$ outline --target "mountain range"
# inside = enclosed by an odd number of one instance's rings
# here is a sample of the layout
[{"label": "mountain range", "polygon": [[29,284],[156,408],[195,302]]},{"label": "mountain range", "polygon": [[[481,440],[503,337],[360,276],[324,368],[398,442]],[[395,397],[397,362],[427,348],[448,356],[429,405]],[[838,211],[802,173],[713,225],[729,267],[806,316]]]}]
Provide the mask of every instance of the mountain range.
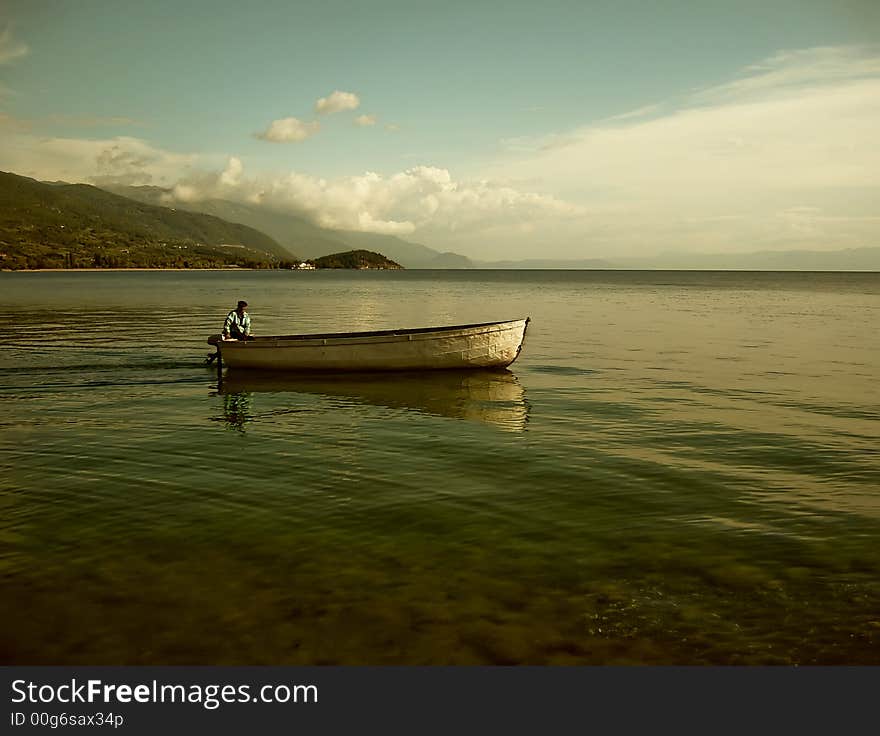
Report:
[{"label": "mountain range", "polygon": [[698,253],[669,253],[651,257],[626,257],[602,259],[532,259],[516,261],[474,262],[474,268],[509,269],[558,269],[581,270],[599,269],[616,270],[692,270],[815,271],[880,271],[880,247],[864,247],[830,251],[795,250],[783,251],[764,251],[728,254]]},{"label": "mountain range", "polygon": [[[833,251],[792,250],[788,251],[763,251],[732,254],[694,253],[671,253],[650,257],[619,257],[576,259],[537,259],[490,261],[475,260],[456,253],[443,252],[391,235],[320,228],[304,218],[258,206],[217,199],[187,203],[176,203],[175,207],[211,214],[233,222],[240,222],[268,234],[289,251],[309,260],[334,252],[362,249],[380,253],[408,269],[547,269],[742,270],[880,270],[880,248],[867,247]],[[143,187],[114,187],[113,192],[136,200],[157,204],[169,201],[170,189]]]},{"label": "mountain range", "polygon": [[214,267],[228,266],[275,267],[352,251],[371,251],[406,268],[715,270],[831,270],[880,271],[880,246],[831,251],[792,250],[726,254],[696,253],[669,253],[651,257],[628,257],[592,259],[537,259],[494,261],[475,261],[457,253],[446,253],[390,235],[320,228],[302,217],[244,203],[215,199],[186,203],[172,201],[170,190],[157,187],[116,187],[105,190],[90,185],[40,181],[0,171],[0,268],[54,268],[99,266]]},{"label": "mountain range", "polygon": [[620,259],[615,262],[619,268],[686,270],[740,270],[773,271],[799,270],[806,271],[850,270],[855,271],[880,271],[880,247],[860,247],[856,248],[827,251],[803,250],[763,251],[730,254],[694,253],[669,253],[649,258],[634,258]]}]

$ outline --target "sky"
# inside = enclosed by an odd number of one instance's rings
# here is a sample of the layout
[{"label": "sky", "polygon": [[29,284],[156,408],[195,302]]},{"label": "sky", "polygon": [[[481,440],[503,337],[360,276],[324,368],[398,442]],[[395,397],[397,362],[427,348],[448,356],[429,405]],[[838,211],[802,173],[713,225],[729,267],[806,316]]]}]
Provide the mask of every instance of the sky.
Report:
[{"label": "sky", "polygon": [[739,0],[735,2],[447,1],[296,2],[282,1],[3,0],[0,6],[0,169],[44,180],[165,187],[169,203],[219,197],[295,214],[324,227],[385,233],[476,259],[589,258],[802,249],[823,250],[880,246],[880,2],[873,0]]}]

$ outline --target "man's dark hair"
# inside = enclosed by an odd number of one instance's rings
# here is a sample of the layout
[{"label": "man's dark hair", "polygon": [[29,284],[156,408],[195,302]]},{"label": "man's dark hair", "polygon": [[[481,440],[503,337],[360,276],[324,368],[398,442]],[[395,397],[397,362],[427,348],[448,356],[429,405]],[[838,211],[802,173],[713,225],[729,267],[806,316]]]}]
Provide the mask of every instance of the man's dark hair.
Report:
[{"label": "man's dark hair", "polygon": [[246,302],[247,301],[242,300],[238,301],[237,308],[246,307],[248,306],[248,303]]}]

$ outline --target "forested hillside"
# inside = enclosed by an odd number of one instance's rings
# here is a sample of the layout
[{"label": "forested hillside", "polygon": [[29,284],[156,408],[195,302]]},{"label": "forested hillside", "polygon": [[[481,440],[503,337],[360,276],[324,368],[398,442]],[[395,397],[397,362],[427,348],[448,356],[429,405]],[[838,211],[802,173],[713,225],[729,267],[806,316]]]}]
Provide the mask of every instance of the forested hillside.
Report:
[{"label": "forested hillside", "polygon": [[384,269],[393,270],[402,269],[401,265],[387,258],[381,254],[364,250],[354,250],[325,256],[310,261],[318,268],[324,268],[337,269],[341,268],[354,269]]},{"label": "forested hillside", "polygon": [[13,174],[0,172],[0,268],[173,267],[203,268],[235,265],[247,267],[278,267],[296,260],[272,238],[252,228],[208,215],[145,204],[84,184],[49,184]]}]

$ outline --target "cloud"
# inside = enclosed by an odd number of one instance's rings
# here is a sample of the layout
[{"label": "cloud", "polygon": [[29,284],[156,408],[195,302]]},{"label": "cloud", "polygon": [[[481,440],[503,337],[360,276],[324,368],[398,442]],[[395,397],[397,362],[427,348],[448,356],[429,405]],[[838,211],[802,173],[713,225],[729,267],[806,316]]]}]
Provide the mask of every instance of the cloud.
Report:
[{"label": "cloud", "polygon": [[375,115],[369,115],[365,114],[359,116],[354,119],[354,123],[359,126],[365,127],[368,126],[373,126],[377,123],[377,119]]},{"label": "cloud", "polygon": [[302,141],[317,133],[320,128],[320,123],[316,121],[305,122],[293,117],[274,120],[265,131],[256,135],[257,138],[271,142],[281,143]]},{"label": "cloud", "polygon": [[[880,53],[860,47],[821,48],[782,52],[745,69],[738,79],[671,101],[568,131],[505,143],[508,149],[487,171],[493,179],[537,182],[534,186],[581,205],[589,215],[559,235],[559,241],[588,255],[606,255],[610,248],[635,254],[674,250],[731,252],[776,248],[832,249],[880,243],[875,201],[880,200],[880,148],[876,144],[880,121]],[[821,218],[792,207],[819,207]]]},{"label": "cloud", "polygon": [[456,180],[447,168],[418,166],[388,175],[371,172],[329,179],[292,171],[282,175],[248,174],[240,157],[226,157],[224,165],[209,156],[181,154],[165,150],[138,138],[122,136],[98,140],[71,138],[39,137],[8,115],[1,118],[0,125],[11,134],[0,136],[0,157],[12,171],[40,179],[88,182],[103,186],[126,185],[157,185],[169,188],[164,198],[165,205],[216,198],[249,203],[303,216],[323,227],[399,235],[426,232],[442,233],[491,231],[499,222],[510,221],[519,225],[578,216],[578,208],[559,199],[488,180]]},{"label": "cloud", "polygon": [[220,175],[220,183],[227,186],[238,186],[243,172],[243,165],[240,159],[236,157],[230,157],[226,169]]},{"label": "cloud", "polygon": [[14,38],[9,24],[5,24],[0,30],[0,64],[6,64],[11,62],[28,54],[30,50],[27,44]]},{"label": "cloud", "polygon": [[662,106],[658,104],[649,104],[630,111],[613,116],[607,119],[607,122],[630,120],[638,118],[644,118],[655,115],[661,111]]},{"label": "cloud", "polygon": [[448,170],[439,167],[419,166],[386,176],[372,172],[333,179],[312,176],[293,171],[283,175],[248,174],[240,157],[228,157],[223,165],[210,156],[183,154],[159,148],[142,139],[123,136],[99,140],[37,136],[6,114],[0,120],[5,135],[0,136],[0,158],[11,171],[39,179],[94,183],[99,186],[134,185],[158,185],[168,188],[165,204],[220,198],[260,205],[271,209],[301,215],[324,227],[401,235],[425,231],[441,232],[490,230],[499,221],[527,222],[576,216],[579,209],[558,199],[485,180],[456,181]]},{"label": "cloud", "polygon": [[551,218],[564,218],[579,215],[579,208],[554,198],[486,181],[455,181],[448,170],[429,166],[419,166],[388,176],[372,172],[330,180],[294,172],[278,177],[256,176],[248,179],[238,158],[231,158],[225,170],[219,174],[195,173],[182,181],[173,189],[172,196],[182,201],[217,198],[237,200],[303,216],[322,227],[400,235],[410,234],[425,228],[439,232],[463,229],[473,231],[492,226],[499,220],[520,223]]},{"label": "cloud", "polygon": [[315,104],[315,111],[320,114],[331,114],[349,110],[353,110],[360,106],[360,100],[357,94],[337,90],[325,98],[319,98]]},{"label": "cloud", "polygon": [[864,46],[835,46],[781,51],[762,61],[745,68],[739,78],[728,83],[698,91],[691,98],[697,102],[716,102],[731,100],[742,102],[746,100],[776,99],[787,93],[797,94],[805,89],[847,81],[863,79],[876,79],[880,74],[880,56],[877,49]]},{"label": "cloud", "polygon": [[500,141],[501,147],[512,152],[531,153],[559,148],[563,147],[570,144],[577,139],[571,135],[564,135],[553,133],[545,136],[525,136],[506,138]]},{"label": "cloud", "polygon": [[396,124],[390,123],[385,125],[385,129],[390,132],[396,132],[400,130],[400,126]]},{"label": "cloud", "polygon": [[5,125],[11,132],[0,137],[0,158],[4,163],[4,168],[13,172],[39,179],[94,183],[100,186],[153,184],[168,185],[187,175],[198,164],[211,165],[214,161],[196,155],[175,153],[156,147],[141,139],[122,136],[99,140],[36,136],[12,119]]}]

